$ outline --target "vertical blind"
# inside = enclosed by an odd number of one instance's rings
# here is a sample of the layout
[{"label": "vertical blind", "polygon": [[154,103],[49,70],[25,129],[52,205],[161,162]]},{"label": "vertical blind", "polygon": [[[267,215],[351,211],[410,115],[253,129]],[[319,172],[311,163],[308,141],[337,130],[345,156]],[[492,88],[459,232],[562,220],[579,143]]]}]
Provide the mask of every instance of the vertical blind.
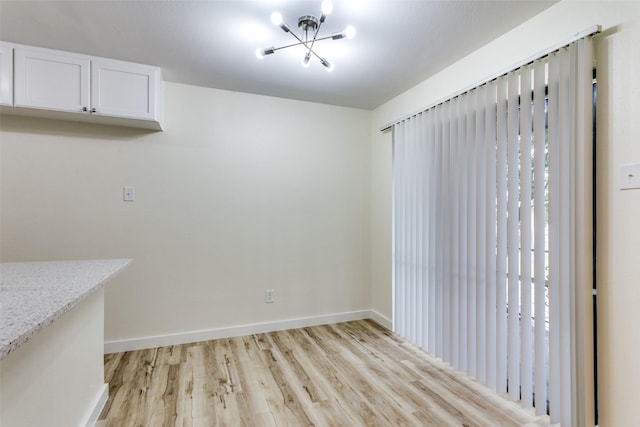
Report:
[{"label": "vertical blind", "polygon": [[593,362],[591,313],[593,208],[592,193],[592,39],[583,38],[513,71],[393,125],[393,205],[394,279],[393,331],[525,407],[534,407],[538,415],[549,414],[551,422],[566,425],[592,425]]}]

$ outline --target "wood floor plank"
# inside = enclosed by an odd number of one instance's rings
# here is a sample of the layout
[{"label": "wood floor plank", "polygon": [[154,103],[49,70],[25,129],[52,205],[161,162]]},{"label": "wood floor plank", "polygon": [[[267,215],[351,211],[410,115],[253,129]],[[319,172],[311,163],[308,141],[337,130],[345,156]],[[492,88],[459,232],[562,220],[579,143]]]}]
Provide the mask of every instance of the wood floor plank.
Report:
[{"label": "wood floor plank", "polygon": [[264,414],[269,412],[269,408],[264,399],[260,395],[260,387],[258,382],[262,376],[255,367],[254,362],[251,358],[247,346],[252,344],[248,341],[243,340],[243,337],[229,339],[231,351],[233,352],[233,358],[237,361],[236,365],[236,369],[238,376],[239,389],[236,393],[236,399],[241,412],[240,416],[243,424],[248,426],[257,425],[260,414]]},{"label": "wood floor plank", "polygon": [[164,392],[162,396],[163,406],[162,423],[157,426],[168,427],[176,426],[177,412],[178,386],[179,382],[178,375],[179,377],[180,365],[178,364],[167,364],[167,384]]},{"label": "wood floor plank", "polygon": [[132,401],[135,400],[139,379],[142,352],[132,352],[126,354],[122,357],[121,361],[114,371],[113,376],[109,384],[109,398],[104,410],[114,417],[126,417],[127,413]]},{"label": "wood floor plank", "polygon": [[334,369],[326,354],[311,341],[306,331],[300,330],[291,330],[287,332],[302,350],[313,367],[311,368],[314,372],[313,377],[319,383],[318,387],[322,387],[326,389],[327,393],[330,397],[320,403],[320,407],[330,407],[335,408],[331,415],[333,415],[330,425],[339,425],[343,424],[356,425],[364,425],[365,420],[371,418],[372,411],[366,402],[361,402],[361,398],[357,394],[345,381],[342,375]]},{"label": "wood floor plank", "polygon": [[158,361],[159,364],[164,365],[164,364],[169,365],[180,364],[182,357],[182,350],[183,346],[173,345],[159,348]]},{"label": "wood floor plank", "polygon": [[214,353],[216,362],[215,367],[215,371],[211,373],[214,377],[213,386],[214,404],[216,425],[239,425],[238,421],[242,419],[236,394],[240,389],[237,372],[233,363],[232,353],[227,339],[215,340]]},{"label": "wood floor plank", "polygon": [[[363,332],[366,336],[383,337],[389,338],[378,342],[385,353],[391,353],[402,359],[402,363],[410,367],[412,372],[419,372],[423,378],[435,378],[435,383],[441,395],[454,396],[465,396],[458,406],[463,405],[473,405],[467,412],[472,413],[492,414],[493,419],[484,420],[491,425],[521,425],[531,422],[532,414],[526,414],[524,418],[520,415],[527,411],[520,410],[512,411],[514,403],[498,397],[477,382],[455,371],[429,355],[402,341],[385,330],[383,335],[379,335],[380,327],[372,321],[365,321],[356,326],[366,328]],[[347,329],[355,326],[346,324]],[[429,362],[424,364],[425,358]],[[496,407],[503,409],[496,411]],[[403,357],[398,353],[402,351]]]},{"label": "wood floor plank", "polygon": [[247,377],[247,381],[251,381],[251,389],[246,390],[254,402],[255,400],[258,413],[257,419],[258,425],[277,425],[273,413],[273,407],[277,413],[283,410],[282,397],[278,390],[277,385],[266,362],[267,353],[264,351],[264,347],[255,336],[242,337],[243,343],[247,360],[246,359],[247,366],[251,368],[242,370]]},{"label": "wood floor plank", "polygon": [[[367,372],[373,374],[373,377],[378,379],[378,384],[380,391],[396,402],[397,405],[407,414],[411,414],[411,419],[414,424],[424,425],[422,421],[427,414],[415,415],[425,411],[425,401],[424,396],[406,385],[421,378],[415,374],[409,375],[399,366],[403,366],[392,358],[386,356],[375,348],[379,344],[379,340],[374,342],[365,338],[360,333],[360,338],[353,341],[351,348],[361,357],[366,357],[366,355],[372,355],[367,364]],[[431,419],[439,421],[435,425],[446,425],[448,421],[446,421],[447,417],[442,417],[435,413],[431,415]],[[348,324],[334,325],[345,330],[349,330]],[[357,349],[360,345],[364,348],[364,353]],[[350,337],[354,338],[358,335],[349,335]]]},{"label": "wood floor plank", "polygon": [[[409,412],[403,413],[402,405],[398,405],[398,400],[391,396],[384,393],[375,377],[368,375],[367,361],[352,352],[350,347],[336,329],[328,325],[316,328],[317,336],[324,337],[328,342],[333,342],[337,351],[330,352],[327,357],[332,363],[333,368],[340,372],[344,382],[351,385],[359,397],[360,401],[368,403],[370,413],[364,421],[368,425],[374,422],[384,425],[414,425]],[[384,411],[379,410],[384,407]]]},{"label": "wood floor plank", "polygon": [[295,351],[296,345],[289,338],[288,334],[284,333],[271,336],[271,338],[290,367],[292,376],[299,379],[300,386],[304,389],[310,401],[314,403],[328,399],[327,394],[317,381],[313,381],[309,374],[311,367],[310,365],[304,366],[305,361],[303,357]]},{"label": "wood floor plank", "polygon": [[270,336],[273,343],[272,349],[276,349],[284,358],[285,366],[290,367],[285,372],[290,383],[295,389],[304,410],[314,425],[328,426],[339,425],[345,421],[341,417],[336,418],[334,412],[326,410],[333,392],[326,382],[322,381],[323,376],[316,368],[315,363],[308,359],[303,351],[300,351],[298,343],[286,331]]},{"label": "wood floor plank", "polygon": [[181,427],[186,427],[192,425],[191,412],[191,406],[193,387],[193,378],[187,363],[186,351],[185,356],[178,369],[177,383],[176,416],[175,425]]},{"label": "wood floor plank", "polygon": [[283,402],[287,412],[293,416],[293,425],[308,426],[316,425],[311,419],[309,413],[305,409],[301,402],[300,393],[298,387],[292,387],[292,382],[283,369],[283,363],[278,363],[285,360],[279,349],[273,347],[269,350],[265,350],[267,363],[272,374],[281,393],[283,398]]},{"label": "wood floor plank", "polygon": [[[317,355],[315,361],[323,377],[328,380],[336,394],[335,404],[339,405],[354,422],[355,425],[386,425],[378,418],[374,408],[374,403],[364,394],[358,390],[358,384],[354,384],[348,379],[350,372],[348,367],[341,367],[336,365],[333,359],[338,353],[335,349],[327,348],[326,343],[321,337],[323,331],[316,328],[304,328],[304,335],[309,341],[311,345],[311,353]],[[346,368],[348,371],[346,377],[342,368]]]},{"label": "wood floor plank", "polygon": [[[268,358],[270,358],[271,343],[265,334],[260,334],[259,336],[243,337],[244,347],[251,364],[252,371],[251,375],[254,379],[253,385],[258,387],[247,392],[260,398],[260,411],[258,414],[258,425],[270,426],[273,425],[293,425],[295,418],[285,407],[283,395],[276,381],[269,368]],[[280,413],[280,417],[275,415]]]},{"label": "wood floor plank", "polygon": [[335,324],[106,355],[104,360],[106,380],[109,384],[109,398],[95,427],[184,427],[245,426],[249,427],[302,426],[412,426],[461,427],[549,425],[548,417],[536,417],[531,410],[525,410],[405,341],[372,320]]},{"label": "wood floor plank", "polygon": [[[383,356],[383,353],[378,353],[373,349],[367,347],[367,338],[354,339],[347,340],[345,345],[349,347],[361,357],[365,357],[365,352],[358,349],[358,345],[364,347],[368,354],[376,356],[369,358],[369,370],[379,373],[379,377],[384,378],[383,370],[390,370],[396,375],[402,375],[402,370],[395,367],[394,359]],[[483,425],[483,419],[473,419],[473,415],[465,416],[465,412],[454,406],[449,403],[452,396],[448,393],[442,397],[437,394],[438,400],[432,398],[440,408],[446,408],[449,413],[454,415],[453,419],[462,424],[475,425]],[[399,394],[412,402],[411,412],[420,410],[420,403],[424,402],[424,398],[416,398],[417,393],[407,390],[405,386],[404,392]],[[386,387],[380,387],[389,394],[395,394],[399,392],[398,388],[396,387],[397,381],[384,382]],[[344,333],[351,330],[348,325],[341,324],[332,326],[336,334]],[[363,336],[356,331],[352,331],[348,336],[354,338],[357,336]],[[423,394],[427,391],[431,391],[433,388],[418,388]],[[438,389],[443,394],[446,390],[445,386]],[[417,375],[414,373],[413,377],[417,379]],[[379,339],[376,344],[381,345]],[[493,421],[489,419],[489,424]],[[440,387],[445,384],[439,384]],[[413,380],[409,383],[413,384]]]}]

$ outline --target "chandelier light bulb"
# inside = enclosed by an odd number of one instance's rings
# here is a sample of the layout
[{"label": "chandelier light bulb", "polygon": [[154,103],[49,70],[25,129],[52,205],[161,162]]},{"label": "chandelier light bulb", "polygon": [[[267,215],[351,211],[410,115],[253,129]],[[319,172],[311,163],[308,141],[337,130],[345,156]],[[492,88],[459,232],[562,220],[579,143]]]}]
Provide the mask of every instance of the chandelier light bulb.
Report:
[{"label": "chandelier light bulb", "polygon": [[281,13],[276,11],[271,14],[271,20],[272,24],[276,26],[280,26],[282,24],[283,20]]},{"label": "chandelier light bulb", "polygon": [[334,69],[334,65],[325,59],[323,58],[321,58],[321,62],[323,66],[327,69],[328,72],[332,72]]},{"label": "chandelier light bulb", "polygon": [[321,10],[323,15],[326,16],[330,14],[333,10],[333,4],[331,0],[324,0],[321,4]]},{"label": "chandelier light bulb", "polygon": [[260,48],[256,49],[255,54],[258,59],[260,59],[264,58],[264,56],[272,54],[276,51],[275,47],[270,47],[268,48]]},{"label": "chandelier light bulb", "polygon": [[311,54],[310,52],[307,52],[302,62],[302,66],[306,68],[307,67],[309,66]]}]

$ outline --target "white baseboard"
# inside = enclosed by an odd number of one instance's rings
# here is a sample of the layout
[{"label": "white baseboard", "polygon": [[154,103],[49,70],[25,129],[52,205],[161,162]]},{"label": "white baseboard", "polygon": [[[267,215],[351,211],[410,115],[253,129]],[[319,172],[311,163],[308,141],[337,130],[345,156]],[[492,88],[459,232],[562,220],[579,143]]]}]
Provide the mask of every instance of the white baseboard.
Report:
[{"label": "white baseboard", "polygon": [[85,422],[80,426],[87,427],[94,427],[108,399],[108,384],[102,384],[101,391],[96,398],[93,406],[91,411],[88,415]]},{"label": "white baseboard", "polygon": [[276,321],[243,325],[166,335],[105,342],[104,349],[105,354],[137,350],[203,341],[240,336],[313,326],[365,319],[371,319],[391,330],[391,320],[373,310],[356,311]]},{"label": "white baseboard", "polygon": [[390,330],[392,330],[392,320],[381,314],[375,310],[370,310],[370,314],[369,318],[374,321],[386,328]]}]

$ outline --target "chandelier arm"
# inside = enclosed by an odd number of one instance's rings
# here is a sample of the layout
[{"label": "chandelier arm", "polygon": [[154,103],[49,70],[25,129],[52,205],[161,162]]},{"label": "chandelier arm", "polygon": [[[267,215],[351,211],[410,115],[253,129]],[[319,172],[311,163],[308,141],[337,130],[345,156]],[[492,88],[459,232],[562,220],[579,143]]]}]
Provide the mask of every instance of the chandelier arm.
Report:
[{"label": "chandelier arm", "polygon": [[[282,46],[280,47],[274,48],[274,52],[275,51],[291,47],[300,45],[304,45],[309,49],[311,49],[308,44],[308,42],[300,41],[300,42]],[[319,38],[313,41],[321,41],[329,39],[330,39],[334,38],[330,35],[325,37]]]},{"label": "chandelier arm", "polygon": [[309,52],[310,52],[322,62],[324,59],[325,61],[325,59],[318,55],[315,51],[310,48],[309,47]]},{"label": "chandelier arm", "polygon": [[334,36],[331,35],[327,36],[319,38],[314,39],[313,42],[321,41],[329,39],[332,39],[333,37]]},{"label": "chandelier arm", "polygon": [[[293,46],[303,44],[304,44],[306,47],[308,42],[306,42],[304,41],[293,32],[291,31],[292,32],[288,32],[300,43],[293,44],[289,46]],[[330,38],[334,38],[334,35],[330,35],[328,36],[316,39],[313,40],[312,44],[316,41],[320,41],[325,40]]]},{"label": "chandelier arm", "polygon": [[317,27],[312,40],[309,50],[311,53],[314,43],[318,40],[323,40],[321,39],[317,39],[317,36],[324,21],[322,20],[320,20],[319,24]]},{"label": "chandelier arm", "polygon": [[[307,47],[309,52],[310,52],[320,60],[324,60],[325,59],[320,56],[310,47],[304,42],[298,42],[300,43],[296,43],[279,47],[273,49],[274,52],[278,50],[280,50],[291,47],[301,45],[305,45],[305,47]],[[317,40],[324,40],[332,37],[330,36]]]},{"label": "chandelier arm", "polygon": [[287,48],[301,45],[305,45],[306,48],[306,43],[304,42],[297,42],[299,43],[288,44],[290,45],[285,45],[280,47],[274,48],[274,51],[281,50]]}]

